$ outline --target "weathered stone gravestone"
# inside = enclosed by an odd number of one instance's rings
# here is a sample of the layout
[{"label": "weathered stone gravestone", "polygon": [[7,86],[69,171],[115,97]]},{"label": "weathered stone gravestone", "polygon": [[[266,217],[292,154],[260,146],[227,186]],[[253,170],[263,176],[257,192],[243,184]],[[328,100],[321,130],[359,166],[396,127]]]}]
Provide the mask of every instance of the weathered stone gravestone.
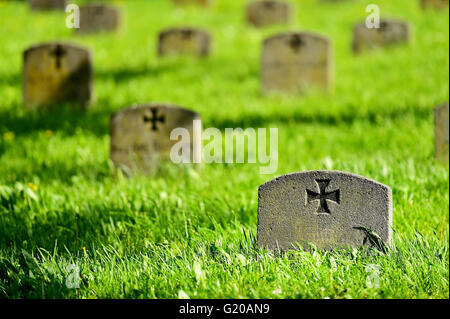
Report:
[{"label": "weathered stone gravestone", "polygon": [[359,24],[354,28],[353,50],[356,54],[364,50],[389,46],[397,44],[406,44],[410,42],[411,36],[411,29],[410,25],[404,22],[396,20],[385,20],[380,20],[380,24],[379,28],[368,28],[365,22]]},{"label": "weathered stone gravestone", "polygon": [[159,35],[158,53],[160,56],[171,55],[175,54],[180,55],[186,54],[204,57],[209,55],[211,44],[211,38],[208,32],[199,29],[191,28],[174,28],[163,31]]},{"label": "weathered stone gravestone", "polygon": [[119,9],[113,6],[100,4],[87,4],[80,7],[80,28],[75,30],[79,33],[88,33],[102,31],[112,31],[118,28],[120,21],[120,13]]},{"label": "weathered stone gravestone", "polygon": [[93,94],[93,72],[90,52],[86,49],[73,45],[54,42],[31,47],[24,52],[23,83],[23,94],[25,106],[29,108],[37,108],[47,106],[58,103],[73,103],[78,104],[85,108],[87,107]]},{"label": "weathered stone gravestone", "polygon": [[67,4],[69,3],[68,0],[28,0],[29,5],[32,10],[65,10]]},{"label": "weathered stone gravestone", "polygon": [[392,193],[389,187],[375,181],[353,174],[336,171],[309,171],[280,176],[260,186],[258,194],[258,217],[257,238],[258,246],[270,249],[294,249],[300,245],[307,250],[311,242],[319,249],[327,250],[339,248],[369,246],[384,250],[385,244],[389,244],[392,238]]},{"label": "weathered stone gravestone", "polygon": [[[195,158],[201,159],[201,118],[199,114],[186,109],[175,106],[163,104],[148,104],[150,105],[136,106],[119,111],[111,116],[110,127],[111,142],[110,153],[111,158],[115,165],[125,171],[130,173],[137,170],[148,174],[158,167],[158,161],[170,161],[170,154],[172,148],[179,140],[171,140],[171,132],[176,128],[184,128],[189,132],[190,140],[186,148],[190,150],[188,155],[183,154],[183,156],[190,155],[190,162],[195,162]],[[196,125],[194,120],[199,120]]]},{"label": "weathered stone gravestone", "polygon": [[428,9],[430,8],[434,9],[439,10],[443,9],[448,8],[449,4],[449,0],[421,0],[421,5],[423,9]]},{"label": "weathered stone gravestone", "polygon": [[177,5],[186,5],[193,4],[197,5],[206,6],[210,5],[212,2],[212,0],[174,0],[174,3]]},{"label": "weathered stone gravestone", "polygon": [[292,15],[292,8],[290,4],[285,2],[280,1],[268,0],[264,0],[262,1],[255,1],[248,4],[247,9],[247,19],[249,23],[256,27],[262,27],[275,24],[286,24],[290,22]]},{"label": "weathered stone gravestone", "polygon": [[449,163],[449,104],[448,102],[434,109],[434,113],[435,135],[435,157],[437,160],[445,163]]},{"label": "weathered stone gravestone", "polygon": [[315,87],[322,88],[326,90],[330,88],[332,80],[332,52],[330,41],[324,37],[309,33],[285,33],[268,38],[264,42],[262,56],[262,87],[264,92],[271,91],[285,91],[289,92],[302,91],[310,87]]}]

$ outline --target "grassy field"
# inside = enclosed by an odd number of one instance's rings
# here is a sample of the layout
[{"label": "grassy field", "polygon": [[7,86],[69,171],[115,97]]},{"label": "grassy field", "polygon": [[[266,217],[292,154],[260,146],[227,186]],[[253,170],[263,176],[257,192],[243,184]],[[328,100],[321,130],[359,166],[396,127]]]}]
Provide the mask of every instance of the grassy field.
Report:
[{"label": "grassy field", "polygon": [[[124,10],[124,25],[116,34],[77,36],[64,26],[65,13],[32,13],[24,2],[2,0],[0,4],[0,296],[4,298],[410,298],[449,298],[449,168],[433,160],[433,108],[449,99],[449,12],[421,11],[418,0],[380,0],[321,3],[316,0],[291,1],[297,6],[296,22],[290,26],[259,30],[247,26],[243,15],[246,1],[218,0],[212,8],[175,8],[169,0],[130,0],[117,2]],[[279,175],[312,169],[333,169],[347,171],[377,180],[392,187],[394,206],[394,243],[386,255],[360,250],[334,252],[304,251],[274,254],[256,249],[257,191],[259,185]],[[216,127],[223,131],[226,127],[277,127],[279,134],[279,163],[277,173],[260,176],[258,164],[210,164],[199,170],[170,168],[150,178],[139,176],[130,179],[117,174],[109,158],[109,115],[133,104],[164,100],[202,113],[204,127]],[[74,42],[92,49],[94,56],[96,100],[87,113],[63,108],[49,112],[25,112],[22,103],[22,51],[33,44],[57,39]],[[260,55],[263,38],[287,30],[312,30],[333,40],[335,67],[334,91],[330,93],[312,92],[303,96],[262,95],[260,91]],[[365,7],[370,3],[379,3],[382,17],[395,17],[409,21],[414,29],[412,44],[354,56],[351,47],[353,25],[366,17]],[[178,58],[161,59],[156,56],[157,34],[161,29],[179,25],[192,25],[208,29],[214,37],[213,54],[208,59]],[[70,264],[78,265],[82,279],[78,290],[66,288],[66,278],[74,275]],[[366,282],[370,265],[379,267],[379,287],[370,287]]]}]

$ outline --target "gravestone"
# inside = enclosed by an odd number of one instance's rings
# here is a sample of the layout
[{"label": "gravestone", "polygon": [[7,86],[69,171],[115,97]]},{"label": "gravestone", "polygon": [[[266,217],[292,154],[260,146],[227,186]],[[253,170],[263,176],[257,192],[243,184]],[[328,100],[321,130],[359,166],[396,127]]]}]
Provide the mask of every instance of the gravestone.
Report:
[{"label": "gravestone", "polygon": [[338,248],[370,246],[384,250],[384,244],[390,244],[392,237],[392,193],[389,187],[375,181],[350,173],[335,171],[309,171],[280,176],[260,186],[258,193],[258,217],[257,238],[258,246],[274,250],[279,248],[283,250],[294,249],[299,245],[308,250],[311,242],[319,249],[328,250]]},{"label": "gravestone", "polygon": [[191,4],[203,6],[207,6],[211,4],[212,2],[212,0],[174,0],[174,3],[177,5],[191,5]]},{"label": "gravestone", "polygon": [[411,28],[408,23],[396,20],[389,20],[385,19],[380,21],[379,28],[368,28],[364,22],[357,25],[354,30],[353,47],[353,52],[358,53],[367,49],[371,49],[399,44],[406,44],[410,42],[411,36]]},{"label": "gravestone", "polygon": [[434,109],[435,143],[435,158],[439,161],[446,163],[450,162],[449,161],[449,104],[448,102]]},{"label": "gravestone", "polygon": [[66,7],[69,2],[68,0],[28,0],[29,5],[32,10],[65,10]]},{"label": "gravestone", "polygon": [[449,4],[449,0],[421,0],[421,5],[423,9],[427,9],[431,8],[433,9],[440,10],[448,8]]},{"label": "gravestone", "polygon": [[284,33],[269,38],[264,41],[262,56],[262,88],[264,92],[271,91],[285,91],[289,92],[302,91],[309,87],[315,87],[322,88],[326,90],[330,88],[332,80],[332,52],[330,41],[324,37],[310,33]]},{"label": "gravestone", "polygon": [[88,33],[102,31],[112,31],[118,28],[120,21],[120,13],[119,9],[115,7],[110,5],[96,4],[87,4],[80,7],[80,28],[75,30],[79,33]]},{"label": "gravestone", "polygon": [[91,100],[93,89],[93,73],[90,52],[86,49],[70,44],[55,42],[34,46],[28,49],[24,53],[23,82],[23,91],[24,103],[27,108],[37,108],[59,103],[74,103],[86,108]]},{"label": "gravestone", "polygon": [[247,19],[249,23],[256,27],[262,27],[275,24],[286,24],[290,22],[292,15],[292,8],[290,4],[285,2],[269,0],[262,1],[257,1],[249,3],[247,7]]},{"label": "gravestone", "polygon": [[194,120],[202,120],[199,114],[186,109],[171,105],[163,104],[149,104],[141,106],[135,106],[119,111],[111,116],[110,127],[111,143],[110,154],[111,158],[115,165],[127,172],[137,170],[149,173],[158,167],[158,161],[170,161],[170,154],[172,146],[179,140],[170,140],[171,131],[176,128],[186,128],[190,135],[189,145],[191,162],[196,158],[201,159],[201,139],[195,138],[201,135],[201,121],[199,126],[194,125]]},{"label": "gravestone", "polygon": [[158,55],[162,56],[175,54],[180,55],[186,54],[204,57],[209,55],[211,44],[211,37],[207,32],[199,29],[191,28],[173,28],[164,31],[159,34]]}]

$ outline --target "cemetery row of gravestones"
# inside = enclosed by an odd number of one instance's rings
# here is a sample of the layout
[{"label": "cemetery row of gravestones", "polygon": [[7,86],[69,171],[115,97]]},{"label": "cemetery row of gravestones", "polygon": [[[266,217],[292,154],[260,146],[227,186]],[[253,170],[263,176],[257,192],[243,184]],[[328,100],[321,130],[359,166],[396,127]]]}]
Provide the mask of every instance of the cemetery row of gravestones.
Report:
[{"label": "cemetery row of gravestones", "polygon": [[[299,244],[307,250],[310,242],[320,249],[330,249],[347,246],[354,247],[371,246],[382,250],[392,239],[392,192],[388,186],[354,174],[336,171],[310,171],[281,176],[260,186],[258,193],[258,246],[273,249],[290,249]],[[147,172],[153,171],[160,161],[168,160],[171,148],[177,142],[170,139],[170,133],[176,128],[186,128],[190,137],[189,146],[191,154],[201,149],[193,137],[201,131],[201,125],[195,126],[193,121],[202,122],[199,114],[178,106],[161,104],[148,104],[124,109],[112,115],[110,122],[110,157],[116,166],[127,172],[136,170]],[[24,68],[23,72],[24,104],[31,108],[64,102],[75,102],[87,108],[93,92],[93,70],[90,52],[77,46],[56,42],[33,46],[24,52]],[[332,82],[332,57],[330,41],[324,37],[306,32],[290,32],[267,38],[263,44],[261,77],[263,90],[299,91],[314,85],[328,90]],[[208,32],[192,28],[173,28],[159,33],[158,55],[185,54],[204,56],[210,54],[211,38]],[[371,29],[362,24],[355,26],[353,48],[356,54],[370,48],[408,42],[410,38],[410,28],[408,24],[394,20],[382,20],[379,29]],[[257,1],[249,4],[247,8],[248,21],[257,28],[274,23],[287,23],[292,17],[292,9],[287,3],[276,1]],[[119,23],[119,11],[103,5],[90,5],[80,10],[82,32],[115,29]],[[449,103],[435,108],[435,158],[448,163],[449,149]],[[54,4],[62,2],[55,0],[30,0],[33,7],[38,3]],[[422,1],[437,4],[449,1]],[[198,1],[204,5],[209,1]]]}]

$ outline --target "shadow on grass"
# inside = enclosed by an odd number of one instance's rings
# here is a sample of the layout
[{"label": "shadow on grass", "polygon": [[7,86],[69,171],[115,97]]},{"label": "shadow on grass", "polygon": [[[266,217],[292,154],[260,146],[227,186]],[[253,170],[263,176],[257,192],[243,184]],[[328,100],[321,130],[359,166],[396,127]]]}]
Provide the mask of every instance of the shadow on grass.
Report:
[{"label": "shadow on grass", "polygon": [[55,108],[51,110],[43,111],[19,112],[4,110],[0,110],[0,128],[13,131],[16,136],[24,136],[32,134],[36,131],[45,130],[49,130],[62,132],[67,135],[73,135],[78,128],[86,130],[98,136],[102,136],[109,133],[109,117],[114,112],[108,109],[102,110],[97,109],[88,111],[67,107],[62,108]]},{"label": "shadow on grass", "polygon": [[387,120],[395,121],[407,117],[413,116],[417,118],[429,118],[433,111],[417,107],[408,109],[391,109],[388,111],[369,110],[368,112],[359,114],[355,113],[327,114],[307,114],[301,113],[279,114],[281,113],[264,115],[260,114],[254,114],[246,115],[241,118],[225,118],[211,117],[207,125],[221,129],[242,127],[264,127],[270,124],[289,124],[293,123],[298,124],[316,124],[329,126],[350,125],[360,121],[372,124],[379,124]]}]

